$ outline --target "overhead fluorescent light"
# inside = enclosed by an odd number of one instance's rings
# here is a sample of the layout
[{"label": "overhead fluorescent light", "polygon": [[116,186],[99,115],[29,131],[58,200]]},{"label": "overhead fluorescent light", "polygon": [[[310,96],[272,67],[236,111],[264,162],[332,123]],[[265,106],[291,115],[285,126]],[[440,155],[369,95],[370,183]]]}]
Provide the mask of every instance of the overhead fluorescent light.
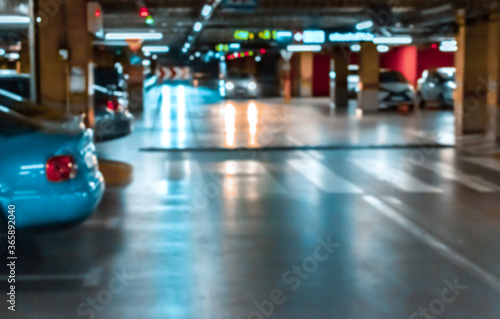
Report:
[{"label": "overhead fluorescent light", "polygon": [[196,22],[193,27],[193,30],[196,32],[202,31],[201,30],[203,26],[204,25],[200,22]]},{"label": "overhead fluorescent light", "polygon": [[450,40],[446,41],[442,41],[441,43],[441,46],[457,46],[457,44],[458,44],[456,40]]},{"label": "overhead fluorescent light", "polygon": [[445,41],[441,42],[440,48],[440,51],[445,52],[456,52],[458,49],[458,45],[456,40],[448,40],[450,41]]},{"label": "overhead fluorescent light", "polygon": [[322,50],[322,49],[321,45],[290,45],[286,48],[291,52],[318,52]]},{"label": "overhead fluorescent light", "polygon": [[377,37],[372,41],[376,44],[409,44],[413,42],[413,41],[412,37],[408,36],[398,36],[396,37]]},{"label": "overhead fluorescent light", "polygon": [[339,32],[330,34],[329,39],[332,42],[369,42],[373,41],[375,38],[374,34],[362,32],[352,33],[337,33]]},{"label": "overhead fluorescent light", "polygon": [[149,52],[160,53],[164,53],[169,52],[169,47],[167,46],[144,46],[142,49],[143,52]]},{"label": "overhead fluorescent light", "polygon": [[324,43],[325,41],[325,32],[322,30],[305,30],[303,33],[303,42],[306,43]]},{"label": "overhead fluorescent light", "polygon": [[91,44],[95,45],[104,46],[129,46],[129,44],[125,41],[95,41]]},{"label": "overhead fluorescent light", "polygon": [[350,49],[352,50],[350,51],[357,52],[361,51],[361,45],[357,44],[353,44],[355,45],[351,45]]},{"label": "overhead fluorescent light", "polygon": [[210,14],[212,10],[212,6],[211,6],[207,4],[206,3],[202,9],[202,12],[201,13],[203,17],[208,17]]},{"label": "overhead fluorescent light", "polygon": [[440,46],[440,51],[445,52],[455,52],[458,50],[458,46],[456,41],[443,41]]},{"label": "overhead fluorescent light", "polygon": [[277,31],[276,36],[279,38],[288,38],[293,36],[293,33],[290,31]]},{"label": "overhead fluorescent light", "polygon": [[351,64],[352,65],[348,65],[348,70],[351,71],[358,71],[359,69],[359,65]]},{"label": "overhead fluorescent light", "polygon": [[20,58],[20,54],[18,53],[7,53],[3,56],[6,58],[10,60],[16,60]]},{"label": "overhead fluorescent light", "polygon": [[3,95],[11,99],[21,102],[23,101],[23,97],[22,97],[18,95],[2,89],[0,89],[0,95]]},{"label": "overhead fluorescent light", "polygon": [[440,47],[440,51],[443,52],[454,52],[458,51],[458,47]]},{"label": "overhead fluorescent light", "polygon": [[374,24],[373,21],[369,20],[370,21],[367,21],[356,24],[356,29],[359,30],[369,29],[369,28],[373,27]]},{"label": "overhead fluorescent light", "polygon": [[134,39],[141,40],[160,40],[164,37],[162,33],[149,32],[151,33],[108,33],[105,35],[105,39],[110,40],[136,40]]},{"label": "overhead fluorescent light", "polygon": [[27,24],[30,22],[30,18],[25,16],[5,15],[0,15],[0,24]]},{"label": "overhead fluorescent light", "polygon": [[4,112],[5,113],[9,113],[10,111],[7,107],[0,105],[0,111]]},{"label": "overhead fluorescent light", "polygon": [[388,52],[390,48],[388,47],[390,46],[384,45],[378,45],[377,48],[378,52],[383,53],[384,53]]}]

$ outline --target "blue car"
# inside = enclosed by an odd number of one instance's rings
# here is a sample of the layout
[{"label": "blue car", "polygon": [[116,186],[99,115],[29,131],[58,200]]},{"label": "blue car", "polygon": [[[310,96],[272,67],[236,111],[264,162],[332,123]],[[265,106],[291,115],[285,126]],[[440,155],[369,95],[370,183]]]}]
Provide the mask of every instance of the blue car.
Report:
[{"label": "blue car", "polygon": [[0,177],[0,219],[4,228],[9,208],[15,206],[15,223],[16,229],[63,226],[76,224],[88,218],[103,196],[105,185],[103,176],[99,170],[93,138],[93,131],[85,128],[81,117],[69,121],[53,109],[18,101],[11,101],[17,97],[10,94],[8,99],[0,91],[0,148],[2,152],[0,159],[1,172]]}]

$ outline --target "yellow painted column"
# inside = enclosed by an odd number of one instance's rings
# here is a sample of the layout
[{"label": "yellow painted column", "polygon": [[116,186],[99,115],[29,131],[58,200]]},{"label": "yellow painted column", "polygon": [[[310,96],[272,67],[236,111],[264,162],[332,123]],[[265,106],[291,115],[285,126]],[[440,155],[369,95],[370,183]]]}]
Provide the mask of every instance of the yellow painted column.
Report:
[{"label": "yellow painted column", "polygon": [[500,86],[500,16],[499,12],[490,15],[489,29],[488,62],[488,81],[487,112],[488,116],[487,125],[487,139],[491,141],[500,141]]},{"label": "yellow painted column", "polygon": [[361,89],[358,95],[358,108],[364,111],[377,111],[379,102],[379,80],[380,56],[376,45],[372,43],[368,43],[363,45],[362,49],[360,53],[359,74],[361,86]]},{"label": "yellow painted column", "polygon": [[336,108],[346,108],[349,102],[348,85],[348,74],[349,76],[348,65],[349,63],[344,51],[339,48],[334,50],[333,58],[334,60],[334,67],[335,77],[334,84],[335,82],[334,88],[335,94],[334,101]]},{"label": "yellow painted column", "polygon": [[39,85],[39,101],[44,104],[64,110],[71,114],[76,114],[87,112],[89,103],[88,91],[89,79],[89,65],[92,59],[91,36],[87,29],[87,4],[86,0],[58,1],[50,1],[36,0],[37,16],[41,18],[36,35],[38,44],[37,53],[37,60],[38,64],[37,77]]},{"label": "yellow painted column", "polygon": [[300,52],[300,86],[299,91],[301,97],[313,97],[313,52]]},{"label": "yellow painted column", "polygon": [[488,81],[490,62],[488,57],[490,48],[489,30],[490,26],[488,21],[479,21],[467,22],[463,13],[458,16],[457,21],[459,26],[456,38],[458,46],[458,50],[455,56],[457,72],[456,74],[457,82],[457,88],[455,92],[455,128],[457,137],[461,137],[465,135],[475,134],[486,135],[488,130],[488,119],[489,115],[488,102],[488,94],[489,88]]}]

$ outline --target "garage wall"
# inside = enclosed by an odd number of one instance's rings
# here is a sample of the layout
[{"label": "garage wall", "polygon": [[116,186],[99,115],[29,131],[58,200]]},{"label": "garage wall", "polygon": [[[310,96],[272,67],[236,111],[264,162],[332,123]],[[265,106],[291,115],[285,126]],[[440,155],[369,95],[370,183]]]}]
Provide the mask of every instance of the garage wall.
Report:
[{"label": "garage wall", "polygon": [[419,79],[422,75],[423,71],[427,69],[433,69],[441,67],[455,67],[455,59],[454,61],[455,53],[453,52],[442,52],[438,49],[433,49],[429,48],[427,49],[420,49],[418,52],[418,57],[417,74]]},{"label": "garage wall", "polygon": [[442,52],[438,49],[426,48],[417,49],[417,47],[411,46],[406,47],[400,47],[391,49],[388,53],[381,54],[381,68],[389,68],[401,72],[411,83],[416,84],[418,79],[422,76],[422,72],[427,69],[433,69],[441,67],[454,67],[454,52]]},{"label": "garage wall", "polygon": [[381,55],[381,60],[380,62],[381,68],[388,68],[392,70],[401,72],[412,84],[416,84],[418,79],[417,73],[418,55],[417,48],[413,46],[406,47],[399,47],[391,49],[390,51]]},{"label": "garage wall", "polygon": [[[424,48],[418,48],[414,46],[392,48],[389,52],[380,55],[380,64],[381,68],[386,68],[401,72],[412,84],[416,85],[424,70],[442,67],[454,67],[454,52],[442,52],[438,49]],[[318,97],[325,96],[329,96],[329,89],[330,55],[326,54],[316,53],[313,57],[313,77],[312,82],[313,96]],[[299,95],[298,85],[300,82],[300,70],[299,55],[296,53],[292,59],[292,78],[294,97]],[[359,58],[359,54],[354,52],[349,55],[350,60],[349,64],[358,64]]]},{"label": "garage wall", "polygon": [[330,81],[329,77],[330,69],[330,61],[331,57],[327,54],[314,54],[313,63],[313,96],[318,97],[325,96],[329,96],[330,92]]}]

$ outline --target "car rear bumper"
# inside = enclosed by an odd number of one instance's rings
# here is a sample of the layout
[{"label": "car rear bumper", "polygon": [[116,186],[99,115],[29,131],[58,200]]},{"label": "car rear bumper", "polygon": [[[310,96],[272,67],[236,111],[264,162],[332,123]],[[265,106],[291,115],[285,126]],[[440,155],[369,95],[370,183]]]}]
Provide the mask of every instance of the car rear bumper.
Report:
[{"label": "car rear bumper", "polygon": [[236,87],[236,88],[232,90],[227,90],[226,88],[226,98],[256,98],[258,95],[258,90],[251,90],[247,88],[240,87]]},{"label": "car rear bumper", "polygon": [[385,108],[392,107],[396,107],[403,104],[415,104],[415,94],[411,91],[406,91],[402,92],[381,92],[379,96],[379,103],[380,107]]},{"label": "car rear bumper", "polygon": [[46,193],[30,194],[16,193],[10,196],[2,197],[0,194],[0,202],[2,206],[1,213],[5,214],[9,205],[15,205],[15,225],[17,229],[48,227],[57,227],[72,224],[77,224],[87,219],[92,213],[101,200],[105,190],[105,184],[104,179],[101,173],[97,172],[94,179],[88,181],[81,187],[73,192],[61,193]]},{"label": "car rear bumper", "polygon": [[99,117],[96,119],[95,132],[96,142],[100,142],[107,141],[123,137],[131,134],[133,129],[133,125],[134,117],[129,113],[117,113],[112,115],[114,116]]}]

